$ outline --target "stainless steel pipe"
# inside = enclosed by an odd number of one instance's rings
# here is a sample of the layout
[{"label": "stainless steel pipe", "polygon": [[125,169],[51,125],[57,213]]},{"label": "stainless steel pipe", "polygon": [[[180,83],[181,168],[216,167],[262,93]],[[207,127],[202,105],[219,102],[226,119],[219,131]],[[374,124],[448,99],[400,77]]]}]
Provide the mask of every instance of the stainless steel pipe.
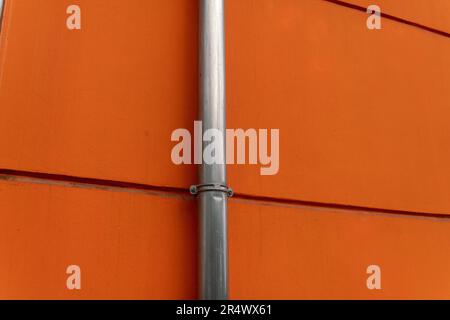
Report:
[{"label": "stainless steel pipe", "polygon": [[[223,138],[221,157],[217,163],[207,165],[204,161],[199,170],[199,178],[200,182],[198,196],[199,230],[199,295],[201,299],[211,300],[228,299],[228,257],[227,234],[227,199],[229,194],[220,187],[213,186],[227,186],[225,146],[226,142],[225,69],[224,0],[200,0],[200,37],[199,41],[200,67],[199,73],[200,101],[199,111],[203,126],[203,132],[209,129],[215,129],[219,130]],[[207,144],[203,141],[203,150]],[[201,189],[206,185],[210,187]]]}]

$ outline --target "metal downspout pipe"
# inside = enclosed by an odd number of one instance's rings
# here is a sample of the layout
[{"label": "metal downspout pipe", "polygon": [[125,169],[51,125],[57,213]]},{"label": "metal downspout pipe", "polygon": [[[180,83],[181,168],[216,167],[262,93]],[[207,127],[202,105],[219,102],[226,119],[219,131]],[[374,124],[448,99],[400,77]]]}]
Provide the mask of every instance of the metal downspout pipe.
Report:
[{"label": "metal downspout pipe", "polygon": [[4,0],[0,0],[0,33],[2,28],[3,12],[4,4]]},{"label": "metal downspout pipe", "polygon": [[[199,39],[199,89],[199,113],[202,124],[203,133],[210,129],[217,129],[222,137],[221,152],[215,153],[221,158],[213,164],[206,164],[204,159],[199,169],[199,185],[191,187],[191,192],[198,196],[199,242],[199,298],[206,300],[223,300],[228,299],[228,257],[227,234],[227,198],[233,193],[227,186],[226,163],[226,122],[225,89],[225,57],[224,0],[200,0]],[[203,143],[203,149],[211,142]]]}]

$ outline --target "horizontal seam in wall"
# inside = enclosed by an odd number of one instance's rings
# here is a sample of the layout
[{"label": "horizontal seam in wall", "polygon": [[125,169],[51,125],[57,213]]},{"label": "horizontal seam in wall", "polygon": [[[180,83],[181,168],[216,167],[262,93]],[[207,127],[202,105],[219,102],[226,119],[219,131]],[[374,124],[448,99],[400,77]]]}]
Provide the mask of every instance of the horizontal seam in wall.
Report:
[{"label": "horizontal seam in wall", "polygon": [[313,201],[290,199],[284,199],[262,196],[257,196],[237,193],[232,197],[240,202],[249,203],[254,203],[260,205],[299,208],[305,208],[328,209],[344,212],[377,215],[388,217],[399,217],[423,219],[428,219],[450,222],[450,214],[431,213],[410,211],[404,210],[388,209],[351,205],[332,203],[317,202]]},{"label": "horizontal seam in wall", "polygon": [[[417,28],[445,37],[450,38],[450,33],[430,27],[426,26],[422,24],[411,21],[382,12],[380,17],[384,18]],[[344,7],[360,11],[367,13],[367,8],[354,4],[339,0],[321,0],[323,1],[335,4]]]},{"label": "horizontal seam in wall", "polygon": [[[189,190],[185,188],[158,186],[143,184],[100,179],[86,178],[64,175],[23,171],[7,169],[0,169],[0,180],[16,182],[58,186],[71,188],[94,189],[94,190],[145,194],[164,197],[179,198],[186,200],[193,200],[194,196],[190,195]],[[240,193],[236,193],[233,197],[234,201],[249,203],[253,203],[259,205],[271,206],[328,209],[357,213],[373,214],[387,216],[403,217],[425,219],[431,219],[443,221],[450,221],[450,214],[429,213],[400,210],[375,208],[360,206],[328,203],[291,199],[287,199],[263,196],[259,196]]]},{"label": "horizontal seam in wall", "polygon": [[66,175],[44,173],[23,171],[7,169],[0,169],[0,180],[22,183],[26,183],[46,185],[72,188],[89,189],[105,191],[132,193],[137,193],[168,197],[173,197],[189,199],[193,199],[188,190],[183,188],[158,186],[136,183],[109,180],[90,178],[85,178]]}]

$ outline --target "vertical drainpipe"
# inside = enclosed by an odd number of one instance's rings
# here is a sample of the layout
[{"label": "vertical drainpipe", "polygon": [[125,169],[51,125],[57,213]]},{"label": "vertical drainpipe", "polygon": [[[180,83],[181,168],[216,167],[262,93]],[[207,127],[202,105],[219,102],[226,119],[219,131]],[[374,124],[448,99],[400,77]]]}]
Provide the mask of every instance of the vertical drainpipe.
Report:
[{"label": "vertical drainpipe", "polygon": [[[228,257],[227,234],[227,198],[232,195],[232,191],[227,187],[226,162],[226,134],[225,75],[224,0],[199,0],[200,5],[199,38],[199,63],[200,67],[199,74],[200,100],[199,113],[202,124],[202,132],[211,129],[217,129],[222,138],[221,150],[216,150],[216,156],[219,155],[220,160],[213,164],[206,164],[204,160],[199,169],[199,185],[191,187],[191,193],[198,196],[199,242],[199,298],[206,300],[223,300],[228,299]],[[203,143],[203,148],[211,142]]]},{"label": "vertical drainpipe", "polygon": [[0,0],[0,31],[1,33],[2,26],[3,14],[4,0]]}]

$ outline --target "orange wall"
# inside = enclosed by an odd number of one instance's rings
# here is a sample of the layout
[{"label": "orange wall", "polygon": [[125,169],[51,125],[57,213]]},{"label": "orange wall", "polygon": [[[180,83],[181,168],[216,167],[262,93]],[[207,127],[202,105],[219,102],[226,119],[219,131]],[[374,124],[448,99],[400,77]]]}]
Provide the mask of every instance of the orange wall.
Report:
[{"label": "orange wall", "polygon": [[[280,128],[280,173],[275,176],[259,176],[259,166],[229,166],[229,181],[239,196],[230,203],[230,276],[232,298],[450,298],[448,266],[450,192],[450,38],[384,18],[382,30],[367,30],[365,13],[320,0],[226,0],[228,128]],[[191,128],[197,116],[197,2],[190,0],[7,0],[0,43],[0,168],[147,184],[156,187],[186,188],[197,181],[195,167],[172,165],[170,133],[177,128]],[[95,190],[70,186],[50,186],[21,180],[1,182],[0,245],[0,298],[194,298],[196,289],[196,221],[195,202],[187,196],[139,193],[129,190]],[[446,0],[400,2],[379,0],[383,12],[450,33],[450,9]],[[65,289],[65,265],[80,263],[83,271],[83,288],[79,293]],[[380,263],[383,273],[383,290],[373,292],[365,288],[366,266]],[[68,31],[65,25],[67,5],[78,4],[82,7],[82,31]],[[251,202],[240,199],[241,194],[278,199],[278,203]],[[325,204],[379,208],[377,216],[356,208],[332,209]],[[392,215],[391,209],[422,214]],[[317,207],[298,205],[303,201],[317,202]],[[347,2],[365,6],[367,1],[356,0]],[[435,213],[435,218],[420,217]]]},{"label": "orange wall", "polygon": [[[2,211],[0,218],[0,299],[75,299],[84,298],[107,299],[192,299],[196,297],[196,237],[195,201],[161,194],[125,192],[11,182],[0,181],[0,204]],[[81,269],[81,290],[69,291],[66,287],[66,268],[71,265],[78,265]]]},{"label": "orange wall", "polygon": [[[196,295],[196,232],[195,203],[192,198],[152,192],[122,192],[116,189],[104,190],[1,180],[0,185],[1,226],[0,241],[0,298],[51,299],[194,299]],[[275,299],[350,298],[354,299],[405,298],[450,298],[449,270],[450,222],[431,218],[417,218],[303,206],[286,206],[233,199],[230,203],[229,230],[231,299]],[[377,263],[382,269],[382,291],[371,291],[366,288],[366,267]],[[66,290],[66,267],[73,264],[80,265],[82,289],[78,291]]]}]

